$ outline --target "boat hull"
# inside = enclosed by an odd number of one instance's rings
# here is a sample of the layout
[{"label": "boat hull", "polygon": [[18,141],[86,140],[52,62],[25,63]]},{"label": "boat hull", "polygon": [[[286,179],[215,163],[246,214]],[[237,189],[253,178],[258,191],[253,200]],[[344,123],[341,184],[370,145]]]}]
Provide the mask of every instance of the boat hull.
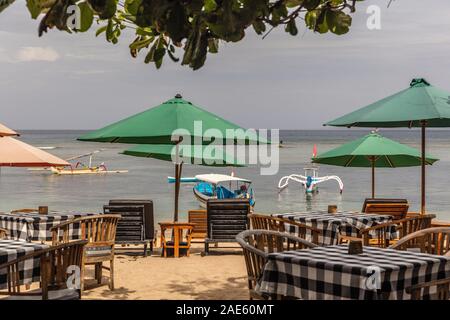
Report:
[{"label": "boat hull", "polygon": [[[217,199],[217,196],[208,196],[200,192],[194,188],[193,189],[194,195],[198,202],[200,206],[200,207],[205,208],[207,207],[207,201],[211,199]],[[251,205],[251,211],[253,211],[253,206],[254,208],[255,202],[252,207]],[[239,199],[238,197],[237,199]]]}]

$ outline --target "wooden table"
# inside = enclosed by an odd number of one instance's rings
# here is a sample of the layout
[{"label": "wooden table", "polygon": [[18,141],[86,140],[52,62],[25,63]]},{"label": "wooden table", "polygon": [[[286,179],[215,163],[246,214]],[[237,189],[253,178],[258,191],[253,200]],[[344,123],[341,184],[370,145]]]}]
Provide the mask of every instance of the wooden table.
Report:
[{"label": "wooden table", "polygon": [[[7,263],[15,259],[36,251],[48,248],[48,245],[26,242],[27,241],[12,240],[0,239],[0,265]],[[40,258],[28,260],[20,264],[19,276],[22,284],[29,285],[31,282],[40,280]],[[5,269],[0,271],[0,289],[5,289],[7,285],[6,271]]]},{"label": "wooden table", "polygon": [[[405,289],[414,285],[450,277],[450,257],[441,256],[415,252],[371,247],[365,247],[362,254],[352,255],[348,254],[348,245],[339,245],[269,254],[260,282],[256,289],[260,293],[285,296],[308,300],[349,299],[364,300],[378,299],[403,300],[412,298]],[[422,293],[425,297],[434,293],[430,290]]]},{"label": "wooden table", "polygon": [[[6,229],[8,232],[8,238],[12,239],[28,241],[35,241],[44,242],[52,240],[51,228],[59,224],[69,220],[85,216],[94,215],[98,213],[70,212],[55,212],[57,211],[46,214],[41,214],[34,212],[0,213],[0,228]],[[70,232],[71,241],[79,239],[81,229],[74,225]]]},{"label": "wooden table", "polygon": [[[179,257],[179,249],[187,249],[187,256],[189,256],[190,247],[191,243],[191,235],[195,224],[191,223],[183,222],[160,222],[161,236],[161,246],[163,250],[163,256],[167,258],[167,249],[171,247],[174,251],[174,257]],[[167,241],[165,237],[165,232],[168,230],[172,230],[172,241]],[[183,234],[186,230],[186,242],[184,245],[182,241],[183,237]]]}]

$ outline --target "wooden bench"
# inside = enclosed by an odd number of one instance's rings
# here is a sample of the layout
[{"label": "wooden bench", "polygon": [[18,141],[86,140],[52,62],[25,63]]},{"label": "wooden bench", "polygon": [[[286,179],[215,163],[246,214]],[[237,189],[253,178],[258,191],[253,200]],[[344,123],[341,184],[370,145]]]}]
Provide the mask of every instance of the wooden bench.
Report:
[{"label": "wooden bench", "polygon": [[226,243],[236,242],[236,235],[245,230],[248,229],[248,215],[250,212],[250,205],[248,199],[210,199],[207,203],[207,236],[205,240],[205,245],[204,254],[209,254],[209,244],[214,243],[216,244],[225,242]]},{"label": "wooden bench", "polygon": [[191,241],[194,243],[204,243],[205,239],[207,236],[207,217],[206,210],[189,210],[188,213],[188,222],[194,225],[191,236]]}]

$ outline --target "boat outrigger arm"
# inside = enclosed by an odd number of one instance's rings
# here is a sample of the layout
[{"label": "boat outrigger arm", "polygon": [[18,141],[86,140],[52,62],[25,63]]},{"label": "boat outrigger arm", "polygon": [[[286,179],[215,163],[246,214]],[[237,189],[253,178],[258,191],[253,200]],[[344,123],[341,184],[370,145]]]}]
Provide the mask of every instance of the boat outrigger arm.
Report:
[{"label": "boat outrigger arm", "polygon": [[308,177],[298,174],[293,174],[291,175],[282,177],[279,182],[278,186],[279,192],[280,192],[286,188],[291,180],[299,183],[304,186],[307,193],[313,192],[315,185],[322,182],[330,180],[334,180],[338,182],[341,195],[343,191],[343,182],[339,177],[334,175],[321,177],[312,178],[309,184],[308,181]]},{"label": "boat outrigger arm", "polygon": [[279,181],[278,185],[279,193],[286,188],[291,180],[299,183],[303,185],[306,193],[314,193],[318,192],[318,184],[326,181],[333,180],[337,181],[339,185],[341,195],[343,191],[343,182],[338,176],[334,175],[319,177],[318,174],[319,167],[308,167],[304,169],[304,175],[297,174],[293,174],[286,176],[282,177]]}]

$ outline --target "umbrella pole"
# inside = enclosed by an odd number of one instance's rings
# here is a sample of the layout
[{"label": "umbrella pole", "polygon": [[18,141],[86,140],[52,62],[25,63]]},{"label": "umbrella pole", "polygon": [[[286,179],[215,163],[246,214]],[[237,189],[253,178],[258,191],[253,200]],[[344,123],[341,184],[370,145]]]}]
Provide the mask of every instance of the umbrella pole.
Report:
[{"label": "umbrella pole", "polygon": [[177,222],[178,220],[179,193],[180,185],[180,180],[179,173],[180,175],[179,162],[179,148],[178,141],[175,147],[176,149],[176,153],[175,172],[175,190],[174,209],[174,222]]},{"label": "umbrella pole", "polygon": [[373,157],[371,160],[372,182],[372,198],[375,198],[375,162]]},{"label": "umbrella pole", "polygon": [[426,196],[425,183],[425,167],[426,163],[425,146],[426,134],[425,136],[426,122],[425,120],[421,121],[421,129],[422,133],[421,138],[422,157],[421,166],[421,214],[425,214],[425,207],[426,199],[425,194]]}]

